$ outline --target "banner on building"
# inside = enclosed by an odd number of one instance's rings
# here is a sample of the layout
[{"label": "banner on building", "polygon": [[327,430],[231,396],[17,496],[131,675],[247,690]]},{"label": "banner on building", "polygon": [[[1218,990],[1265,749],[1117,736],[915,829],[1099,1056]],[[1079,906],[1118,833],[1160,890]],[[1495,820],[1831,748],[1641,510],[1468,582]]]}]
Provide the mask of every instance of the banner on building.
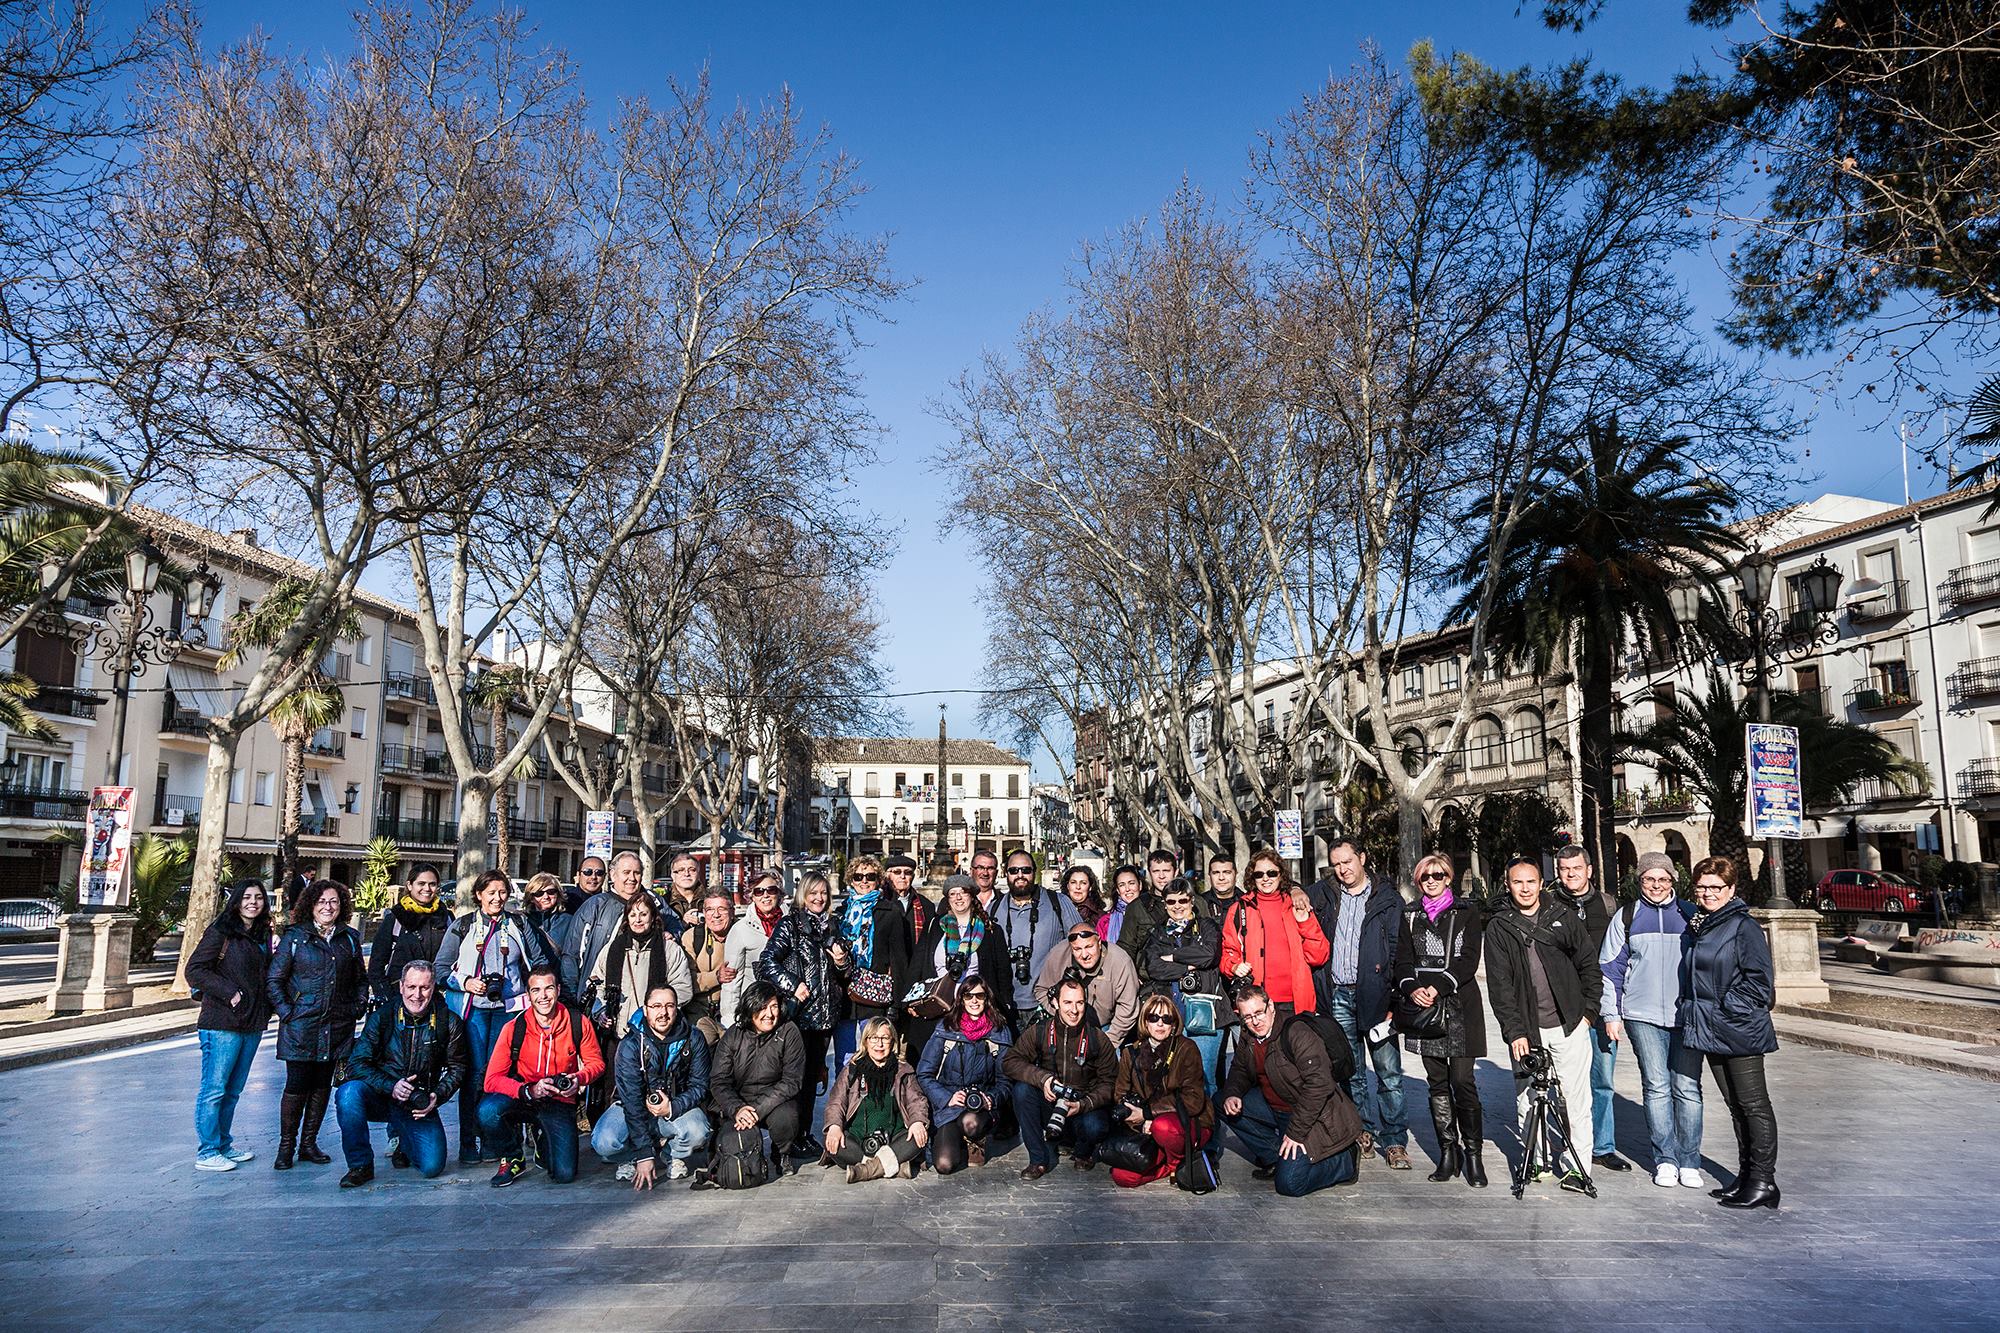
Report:
[{"label": "banner on building", "polygon": [[613,852],[614,812],[607,810],[593,810],[585,814],[585,855],[598,857],[608,862]]},{"label": "banner on building", "polygon": [[1798,731],[1793,727],[1753,722],[1747,728],[1749,830],[1751,838],[1802,838],[1803,816]]},{"label": "banner on building", "polygon": [[1301,809],[1279,809],[1276,813],[1275,836],[1277,853],[1282,859],[1295,860],[1303,858],[1303,823]]},{"label": "banner on building", "polygon": [[124,907],[129,899],[129,865],[133,816],[133,787],[94,787],[87,810],[85,851],[80,873],[79,906]]}]

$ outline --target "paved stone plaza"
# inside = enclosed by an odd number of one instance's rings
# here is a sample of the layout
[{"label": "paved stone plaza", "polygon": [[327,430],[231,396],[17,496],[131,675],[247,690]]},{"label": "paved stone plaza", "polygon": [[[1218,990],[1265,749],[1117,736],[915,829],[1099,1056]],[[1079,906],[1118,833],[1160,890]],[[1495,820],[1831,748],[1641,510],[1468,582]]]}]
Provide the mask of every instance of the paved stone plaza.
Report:
[{"label": "paved stone plaza", "polygon": [[[379,1181],[343,1194],[332,1115],[322,1138],[336,1164],[276,1174],[268,1166],[280,1072],[266,1045],[237,1123],[259,1160],[230,1175],[194,1173],[189,1106],[199,1060],[192,1038],[0,1076],[1,1298],[11,1328],[418,1330],[1174,1328],[1231,1319],[1246,1327],[1821,1328],[1994,1328],[2000,1321],[2000,1182],[1995,1085],[1838,1053],[1791,1047],[1772,1059],[1781,1128],[1782,1214],[1731,1215],[1694,1190],[1660,1190],[1641,1171],[1601,1179],[1598,1201],[1541,1190],[1516,1203],[1500,1183],[1482,1193],[1367,1164],[1359,1184],[1300,1201],[1279,1200],[1231,1154],[1222,1192],[1198,1200],[1162,1183],[1132,1193],[1064,1167],[1033,1186],[1017,1181],[1020,1150],[966,1175],[854,1187],[814,1168],[754,1193],[629,1192],[591,1159],[577,1184],[555,1188],[537,1173],[505,1193],[487,1188],[488,1168],[457,1170],[430,1184],[388,1168],[377,1133]],[[1706,1134],[1709,1162],[1734,1161],[1726,1116],[1712,1101]],[[1509,1103],[1509,1077],[1489,1062],[1481,1070],[1490,1119]],[[1645,1141],[1638,1106],[1621,1102],[1621,1141],[1636,1149]],[[1621,1092],[1637,1094],[1635,1070],[1621,1060]],[[1410,1107],[1425,1121],[1419,1080]],[[1427,1119],[1412,1147],[1430,1146]]]}]

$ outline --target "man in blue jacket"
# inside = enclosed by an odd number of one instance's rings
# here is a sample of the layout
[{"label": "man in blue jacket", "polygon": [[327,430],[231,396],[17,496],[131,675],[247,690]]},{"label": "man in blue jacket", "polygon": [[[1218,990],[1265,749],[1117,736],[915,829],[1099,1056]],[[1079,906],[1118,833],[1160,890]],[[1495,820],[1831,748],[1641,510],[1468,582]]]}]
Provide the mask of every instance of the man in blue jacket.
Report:
[{"label": "man in blue jacket", "polygon": [[601,1159],[620,1163],[616,1178],[631,1181],[635,1190],[653,1189],[663,1158],[668,1180],[683,1180],[689,1175],[688,1158],[708,1142],[711,1128],[702,1107],[709,1089],[709,1051],[704,1038],[680,1011],[674,989],[664,985],[651,991],[617,1047],[614,1066],[615,1103],[599,1120],[591,1136],[591,1146]]},{"label": "man in blue jacket", "polygon": [[[1357,1157],[1366,1160],[1379,1145],[1392,1169],[1409,1170],[1407,1120],[1397,1035],[1387,1028],[1403,900],[1391,883],[1373,880],[1367,871],[1366,854],[1353,842],[1342,837],[1329,844],[1330,877],[1315,884],[1307,894],[1331,947],[1328,965],[1315,971],[1318,1008],[1338,1022],[1355,1057],[1348,1090],[1367,1127],[1357,1144]],[[1368,1096],[1368,1065],[1373,1064],[1378,1092],[1373,1106]]]},{"label": "man in blue jacket", "polygon": [[1638,1060],[1653,1152],[1656,1186],[1704,1187],[1700,1169],[1703,1111],[1700,1055],[1682,1048],[1678,1016],[1684,938],[1690,909],[1675,898],[1672,863],[1664,854],[1649,851],[1638,859],[1641,899],[1611,916],[1599,955],[1604,982],[1603,1029],[1614,1042],[1629,1040]]}]

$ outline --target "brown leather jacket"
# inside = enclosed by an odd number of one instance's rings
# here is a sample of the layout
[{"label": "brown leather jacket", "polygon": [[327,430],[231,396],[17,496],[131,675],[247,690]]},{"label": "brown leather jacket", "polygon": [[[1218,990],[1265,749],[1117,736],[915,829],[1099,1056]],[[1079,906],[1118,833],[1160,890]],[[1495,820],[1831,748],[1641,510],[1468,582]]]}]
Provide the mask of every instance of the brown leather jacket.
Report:
[{"label": "brown leather jacket", "polygon": [[[1268,1040],[1264,1075],[1292,1109],[1289,1137],[1304,1143],[1312,1161],[1321,1161],[1356,1143],[1363,1132],[1363,1122],[1345,1087],[1346,1077],[1352,1071],[1351,1054],[1343,1072],[1337,1053],[1330,1053],[1310,1021],[1285,1020]],[[1228,1073],[1217,1091],[1223,1100],[1243,1095],[1258,1084],[1250,1031],[1245,1024],[1238,1027]]]},{"label": "brown leather jacket", "polygon": [[[863,1096],[860,1080],[853,1073],[853,1059],[840,1070],[826,1096],[824,1124],[840,1128],[844,1133],[850,1120],[859,1108]],[[895,1077],[894,1094],[906,1130],[912,1126],[930,1124],[929,1105],[916,1079],[914,1071],[907,1063],[898,1061]]]},{"label": "brown leather jacket", "polygon": [[1113,1114],[1122,1121],[1122,1103],[1128,1099],[1145,1104],[1148,1117],[1173,1114],[1180,1108],[1204,1131],[1212,1129],[1216,1112],[1206,1093],[1200,1051],[1186,1036],[1177,1036],[1143,1069],[1139,1066],[1146,1043],[1143,1038],[1125,1050],[1118,1069]]}]

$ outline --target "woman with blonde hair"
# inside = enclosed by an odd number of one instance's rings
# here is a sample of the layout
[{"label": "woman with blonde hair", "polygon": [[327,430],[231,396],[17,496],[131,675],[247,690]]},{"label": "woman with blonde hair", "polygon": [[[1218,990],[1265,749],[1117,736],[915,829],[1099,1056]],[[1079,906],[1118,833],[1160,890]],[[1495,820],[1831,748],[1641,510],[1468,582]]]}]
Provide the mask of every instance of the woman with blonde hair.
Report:
[{"label": "woman with blonde hair", "polygon": [[928,1141],[930,1126],[929,1104],[910,1066],[896,1056],[896,1030],[888,1019],[876,1016],[862,1023],[856,1054],[842,1067],[827,1095],[822,1134],[826,1161],[847,1168],[848,1184],[893,1176],[909,1178]]},{"label": "woman with blonde hair", "polygon": [[1484,1187],[1488,1182],[1482,1161],[1483,1117],[1474,1074],[1476,1060],[1485,1054],[1485,1014],[1476,977],[1483,937],[1483,916],[1475,905],[1457,902],[1453,893],[1454,867],[1448,856],[1435,853],[1422,857],[1412,872],[1418,900],[1404,910],[1403,928],[1398,935],[1392,1015],[1407,1049],[1423,1058],[1431,1114],[1439,1146],[1439,1164],[1427,1179],[1445,1183],[1462,1172],[1469,1186]]}]

